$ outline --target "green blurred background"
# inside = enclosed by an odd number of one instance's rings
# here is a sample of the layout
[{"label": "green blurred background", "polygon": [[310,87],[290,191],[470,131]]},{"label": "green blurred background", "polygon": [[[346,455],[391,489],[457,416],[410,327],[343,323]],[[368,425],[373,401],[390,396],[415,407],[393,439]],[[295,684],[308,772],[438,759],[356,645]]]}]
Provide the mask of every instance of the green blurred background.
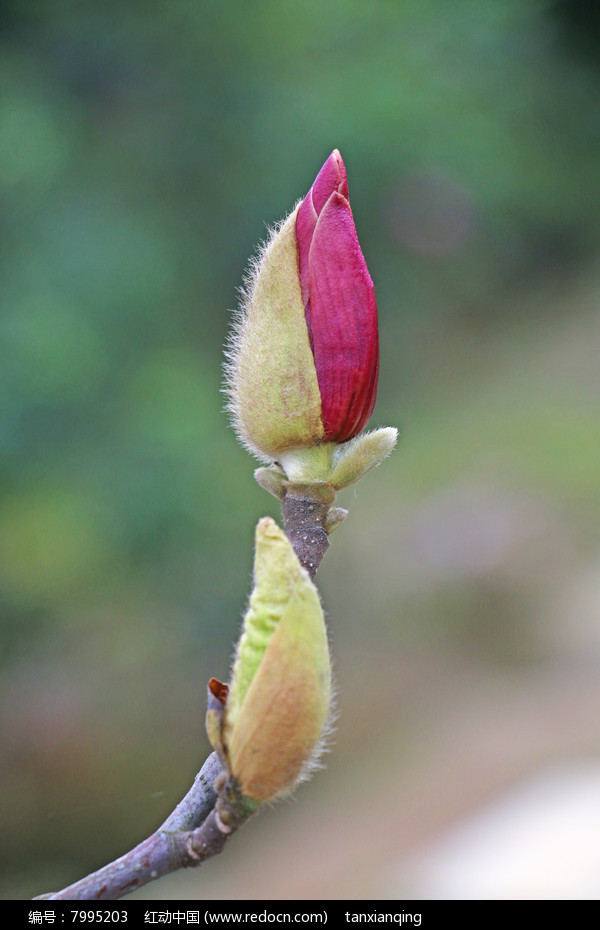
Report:
[{"label": "green blurred background", "polygon": [[[600,892],[600,321],[599,12],[594,2],[386,0],[66,2],[5,1],[0,8],[0,449],[0,722],[1,896],[26,897],[68,884],[123,852],[155,829],[187,789],[209,748],[203,730],[205,682],[212,674],[225,679],[250,578],[254,523],[278,507],[252,480],[253,462],[237,445],[223,412],[221,350],[246,262],[270,224],[291,209],[335,146],[345,158],[355,221],[379,300],[382,354],[379,398],[372,424],[400,426],[400,451],[340,501],[351,510],[320,571],[339,687],[339,730],[326,768],[289,803],[261,814],[207,867],[149,885],[140,897],[597,896]],[[565,798],[582,797],[581,779],[590,787],[575,836],[551,825]],[[516,869],[514,851],[532,850]]]}]

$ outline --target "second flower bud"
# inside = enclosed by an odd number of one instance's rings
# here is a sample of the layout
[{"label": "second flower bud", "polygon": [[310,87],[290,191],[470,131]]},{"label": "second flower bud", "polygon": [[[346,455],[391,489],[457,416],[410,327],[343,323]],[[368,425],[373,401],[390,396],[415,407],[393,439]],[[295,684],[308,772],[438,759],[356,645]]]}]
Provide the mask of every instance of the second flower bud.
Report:
[{"label": "second flower bud", "polygon": [[257,524],[253,591],[245,618],[228,689],[211,688],[214,699],[206,720],[210,739],[223,758],[227,768],[245,798],[259,804],[288,794],[310,769],[316,758],[327,723],[331,701],[331,673],[327,636],[322,608],[316,588],[299,562],[287,537],[271,518],[264,518]]}]

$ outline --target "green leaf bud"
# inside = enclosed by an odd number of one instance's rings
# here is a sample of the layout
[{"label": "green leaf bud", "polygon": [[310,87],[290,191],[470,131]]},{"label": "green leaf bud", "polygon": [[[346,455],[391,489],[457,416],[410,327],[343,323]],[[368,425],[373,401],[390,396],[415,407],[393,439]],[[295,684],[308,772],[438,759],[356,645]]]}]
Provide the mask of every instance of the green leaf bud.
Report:
[{"label": "green leaf bud", "polygon": [[271,518],[263,518],[257,525],[253,589],[236,654],[221,730],[222,754],[244,797],[263,803],[285,795],[309,772],[319,751],[330,711],[332,686],[328,641],[322,608],[316,588],[299,562],[287,537]]},{"label": "green leaf bud", "polygon": [[363,433],[348,442],[336,447],[332,457],[332,464],[329,480],[331,484],[336,490],[340,490],[356,482],[372,469],[379,465],[393,450],[397,442],[398,432],[396,428],[390,427],[385,427],[367,433]]}]

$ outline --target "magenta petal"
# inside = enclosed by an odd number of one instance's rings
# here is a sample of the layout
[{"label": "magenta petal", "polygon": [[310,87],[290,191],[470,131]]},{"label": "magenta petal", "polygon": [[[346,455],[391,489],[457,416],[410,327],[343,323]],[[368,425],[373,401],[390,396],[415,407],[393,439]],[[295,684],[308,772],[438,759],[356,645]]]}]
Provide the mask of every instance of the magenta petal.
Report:
[{"label": "magenta petal", "polygon": [[296,235],[298,247],[299,270],[300,282],[303,303],[306,309],[309,298],[309,265],[308,260],[313,236],[317,221],[317,213],[315,212],[310,192],[299,207],[296,219]]},{"label": "magenta petal", "polygon": [[338,191],[348,200],[348,188],[345,167],[339,151],[335,149],[321,169],[311,189],[312,199],[315,211],[318,216],[333,192]]},{"label": "magenta petal", "polygon": [[333,193],[337,191],[348,198],[347,178],[344,163],[337,148],[332,153],[321,169],[311,189],[299,208],[296,221],[296,231],[298,246],[300,282],[303,302],[306,309],[309,299],[309,281],[308,260],[312,239],[318,216]]},{"label": "magenta petal", "polygon": [[321,397],[322,415],[326,440],[342,442],[352,438],[366,425],[374,407],[378,380],[379,358],[376,306],[372,282],[359,245],[349,202],[345,166],[338,150],[334,150],[321,169],[310,191],[298,209],[296,225],[300,285],[310,343],[313,353]]},{"label": "magenta petal", "polygon": [[372,281],[359,245],[349,202],[345,197],[336,192],[331,195],[319,217],[313,233],[309,256],[309,303],[306,309],[322,403],[322,415],[325,428],[325,439],[343,442],[355,435],[366,425],[375,405],[379,360],[377,310]]}]

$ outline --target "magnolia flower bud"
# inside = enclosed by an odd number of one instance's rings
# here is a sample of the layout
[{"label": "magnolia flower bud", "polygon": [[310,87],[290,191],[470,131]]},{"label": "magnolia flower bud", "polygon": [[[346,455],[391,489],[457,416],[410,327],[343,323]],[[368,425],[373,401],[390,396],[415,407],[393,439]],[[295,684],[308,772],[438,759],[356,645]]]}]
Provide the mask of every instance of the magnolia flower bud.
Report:
[{"label": "magnolia flower bud", "polygon": [[[331,671],[325,622],[317,590],[300,564],[287,537],[271,518],[263,518],[257,525],[253,590],[238,647],[228,691],[216,683],[211,686],[213,701],[209,709],[207,727],[211,741],[222,755],[230,773],[247,799],[262,803],[289,793],[309,770],[318,752],[327,721],[331,702]],[[225,706],[222,715],[215,711],[214,706],[220,700]]]},{"label": "magnolia flower bud", "polygon": [[340,154],[336,149],[322,168],[306,198],[274,232],[255,264],[247,286],[244,303],[230,346],[227,376],[231,411],[239,437],[251,451],[266,462],[279,461],[286,452],[326,442],[343,443],[360,433],[370,417],[375,403],[379,363],[377,311],[372,282],[358,242],[349,200],[345,168]]}]

